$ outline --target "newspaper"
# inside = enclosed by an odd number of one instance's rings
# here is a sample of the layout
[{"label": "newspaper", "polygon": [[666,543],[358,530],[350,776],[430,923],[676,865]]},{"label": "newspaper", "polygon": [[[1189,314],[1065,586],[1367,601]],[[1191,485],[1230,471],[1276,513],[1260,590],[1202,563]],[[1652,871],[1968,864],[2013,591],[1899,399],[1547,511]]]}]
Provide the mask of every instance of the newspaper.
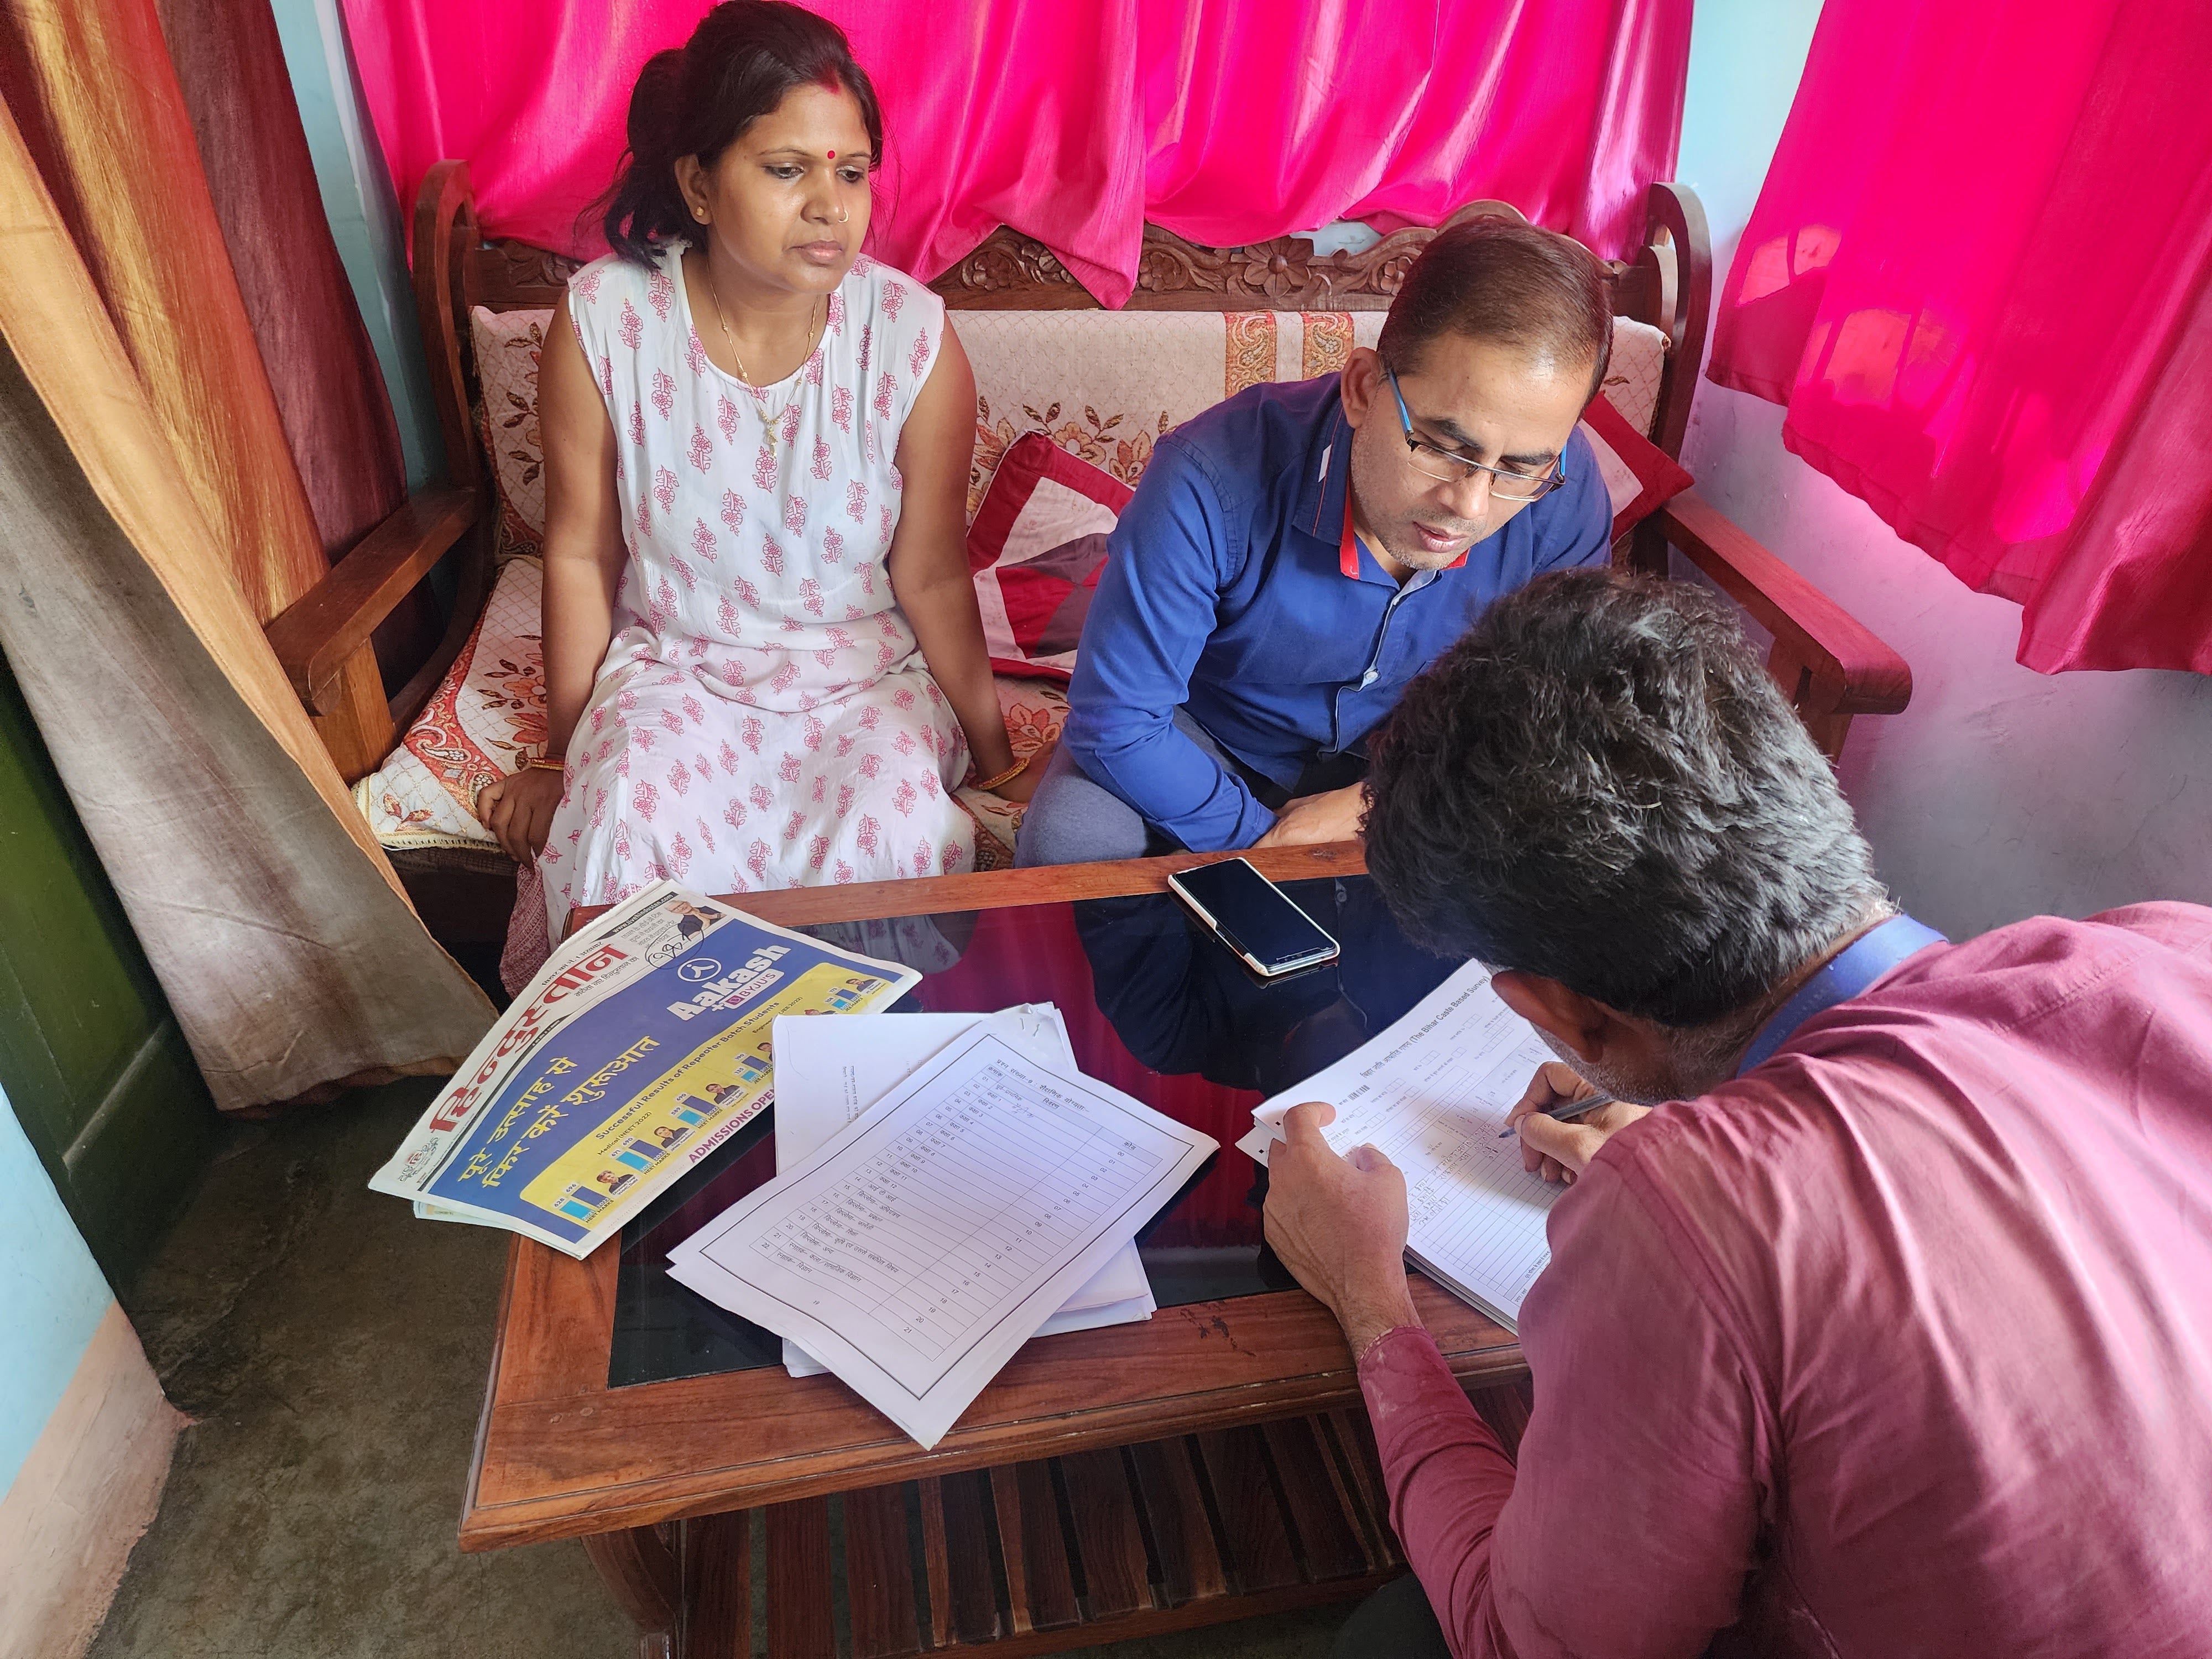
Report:
[{"label": "newspaper", "polygon": [[577,1258],[587,1255],[661,1191],[773,1102],[770,1031],[776,1017],[885,1009],[920,980],[914,969],[847,951],[758,921],[667,881],[645,889],[562,944],[368,1185],[374,1190],[415,1200],[418,1216],[507,1228]]}]

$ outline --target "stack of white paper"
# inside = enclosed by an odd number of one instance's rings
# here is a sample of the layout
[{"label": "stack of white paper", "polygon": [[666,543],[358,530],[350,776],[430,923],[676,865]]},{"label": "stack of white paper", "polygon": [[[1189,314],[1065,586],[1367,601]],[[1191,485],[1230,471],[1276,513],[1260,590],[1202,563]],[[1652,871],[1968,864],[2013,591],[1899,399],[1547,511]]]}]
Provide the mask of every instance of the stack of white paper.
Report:
[{"label": "stack of white paper", "polygon": [[[1066,1076],[1079,1073],[1062,1018],[1052,1004],[1020,1005],[995,1013],[916,1013],[832,1021],[799,1016],[775,1021],[772,1036],[777,1081],[775,1133],[778,1170],[791,1170],[955,1039],[981,1025],[1029,1057]],[[1047,1335],[1149,1319],[1157,1308],[1134,1242],[1124,1248],[1037,1330]],[[794,1377],[817,1375],[828,1370],[787,1339],[783,1345],[786,1368]]]},{"label": "stack of white paper", "polygon": [[1293,1104],[1320,1100],[1335,1105],[1338,1116],[1322,1133],[1337,1152],[1371,1144],[1398,1165],[1407,1181],[1410,1223],[1407,1256],[1438,1283],[1511,1328],[1528,1290],[1549,1260],[1545,1223],[1559,1189],[1523,1169],[1520,1139],[1499,1133],[1537,1067],[1553,1057],[1535,1030],[1498,998],[1481,964],[1470,963],[1457,971],[1394,1025],[1316,1076],[1263,1103],[1240,1147],[1264,1164],[1284,1114]]},{"label": "stack of white paper", "polygon": [[1042,1066],[988,1027],[956,1039],[805,1159],[735,1205],[671,1255],[671,1275],[721,1305],[799,1344],[925,1447],[933,1445],[1018,1348],[1106,1266],[1214,1152],[1215,1141],[1094,1080]]}]

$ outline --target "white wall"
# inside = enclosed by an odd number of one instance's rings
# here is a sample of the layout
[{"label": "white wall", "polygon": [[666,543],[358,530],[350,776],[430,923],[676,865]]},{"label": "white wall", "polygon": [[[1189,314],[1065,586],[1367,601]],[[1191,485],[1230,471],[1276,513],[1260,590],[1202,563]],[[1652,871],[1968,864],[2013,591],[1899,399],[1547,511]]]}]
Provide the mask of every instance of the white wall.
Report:
[{"label": "white wall", "polygon": [[[2075,915],[2154,896],[2212,903],[2212,678],[2178,672],[2036,674],[2014,662],[2020,611],[2009,602],[1974,593],[1922,551],[1902,542],[1862,503],[1782,448],[1781,408],[1705,382],[1699,386],[1683,457],[1707,497],[1850,611],[1905,657],[1914,672],[1913,702],[1905,714],[1856,720],[1839,769],[1887,882],[1914,915],[1959,938],[2039,911]],[[1717,265],[1724,272],[1755,199],[1802,70],[1820,0],[1698,0],[1678,177],[1698,189],[1711,218]]]}]

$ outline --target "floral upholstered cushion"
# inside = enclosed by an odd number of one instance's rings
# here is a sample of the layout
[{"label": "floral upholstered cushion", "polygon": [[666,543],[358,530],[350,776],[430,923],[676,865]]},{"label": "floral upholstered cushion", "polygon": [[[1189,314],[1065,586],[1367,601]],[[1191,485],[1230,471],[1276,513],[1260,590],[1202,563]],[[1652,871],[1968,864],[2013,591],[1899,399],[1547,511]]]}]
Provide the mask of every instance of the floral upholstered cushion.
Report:
[{"label": "floral upholstered cushion", "polygon": [[494,556],[498,560],[540,553],[545,519],[543,453],[538,410],[538,362],[552,312],[535,309],[495,313],[478,306],[471,311],[471,342],[483,396],[475,413],[483,450],[491,461],[497,504],[494,525]]},{"label": "floral upholstered cushion", "polygon": [[1601,392],[1636,431],[1647,436],[1652,434],[1668,347],[1666,335],[1656,326],[1626,319],[1615,318],[1612,352]]},{"label": "floral upholstered cushion", "polygon": [[545,705],[540,634],[541,564],[536,557],[517,557],[503,564],[477,627],[461,654],[382,767],[355,785],[355,799],[384,846],[392,849],[496,844],[474,815],[474,800],[486,785],[513,772],[545,744]]},{"label": "floral upholstered cushion", "polygon": [[1354,344],[1374,344],[1384,313],[1006,312],[962,313],[952,319],[975,373],[978,395],[977,438],[967,501],[971,520],[1006,451],[1025,433],[1042,432],[1057,446],[1132,487],[1140,479],[1158,437],[1215,404],[1261,382],[1307,379],[1340,368]]},{"label": "floral upholstered cushion", "polygon": [[[967,500],[971,520],[980,508],[991,479],[1012,445],[1025,433],[1042,432],[1059,447],[1132,487],[1140,479],[1158,437],[1227,397],[1263,382],[1308,379],[1341,368],[1354,345],[1376,345],[1385,313],[964,312],[952,319],[975,369],[978,395],[977,436]],[[1667,337],[1650,325],[1617,317],[1604,392],[1638,432],[1651,432],[1665,363]]]}]

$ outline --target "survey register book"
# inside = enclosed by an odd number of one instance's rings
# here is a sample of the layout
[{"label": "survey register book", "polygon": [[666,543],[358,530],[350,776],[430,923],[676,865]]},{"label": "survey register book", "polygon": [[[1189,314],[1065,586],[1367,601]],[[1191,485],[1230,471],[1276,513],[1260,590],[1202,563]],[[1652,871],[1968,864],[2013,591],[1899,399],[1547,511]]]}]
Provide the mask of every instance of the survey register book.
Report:
[{"label": "survey register book", "polygon": [[1546,1226],[1549,1208],[1560,1190],[1523,1169],[1519,1137],[1501,1138],[1500,1130],[1537,1067],[1553,1058],[1534,1029],[1498,999],[1481,963],[1462,966],[1389,1029],[1315,1077],[1263,1103],[1239,1146],[1264,1164],[1288,1108],[1304,1102],[1328,1102],[1338,1111],[1323,1136],[1339,1153],[1366,1143],[1382,1152],[1407,1176],[1410,1223],[1407,1256],[1431,1278],[1509,1328],[1516,1327],[1522,1299],[1549,1259]]}]

